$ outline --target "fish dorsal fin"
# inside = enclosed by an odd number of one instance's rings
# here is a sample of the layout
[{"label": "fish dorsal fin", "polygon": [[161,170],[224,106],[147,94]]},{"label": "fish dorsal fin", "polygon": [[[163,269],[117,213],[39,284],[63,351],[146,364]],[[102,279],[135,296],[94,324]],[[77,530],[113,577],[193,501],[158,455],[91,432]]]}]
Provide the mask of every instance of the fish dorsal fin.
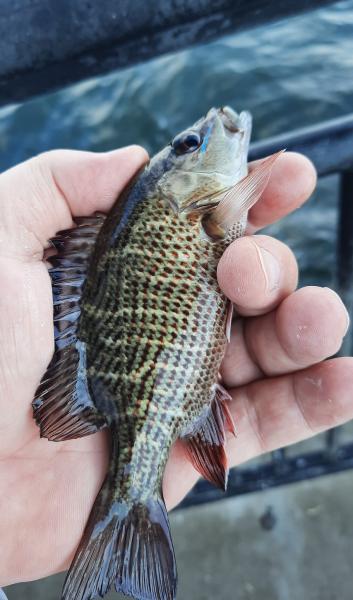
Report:
[{"label": "fish dorsal fin", "polygon": [[282,150],[260,161],[256,166],[252,168],[249,174],[234,186],[218,197],[219,201],[217,205],[213,210],[206,214],[202,221],[203,226],[206,232],[211,238],[218,239],[227,237],[228,232],[232,226],[243,218],[254,204],[258,201],[266,187],[273,167],[278,158],[284,151]]},{"label": "fish dorsal fin", "polygon": [[54,355],[36,392],[33,403],[34,417],[41,430],[41,435],[55,442],[79,437],[93,433],[106,424],[90,397],[86,380],[86,353],[85,344],[78,339],[77,333],[81,311],[80,302],[90,260],[97,236],[105,219],[104,215],[98,214],[94,216],[75,218],[75,228],[59,232],[50,242],[58,253],[46,259],[51,265],[49,272],[52,282],[54,321],[54,334],[55,348]]},{"label": "fish dorsal fin", "polygon": [[227,404],[231,398],[227,391],[219,384],[215,384],[214,389],[214,397],[205,417],[196,427],[196,430],[192,434],[184,436],[182,439],[187,449],[191,461],[196,470],[207,480],[224,490],[226,489],[228,476],[228,463],[225,448],[227,430],[235,435],[235,426]]}]

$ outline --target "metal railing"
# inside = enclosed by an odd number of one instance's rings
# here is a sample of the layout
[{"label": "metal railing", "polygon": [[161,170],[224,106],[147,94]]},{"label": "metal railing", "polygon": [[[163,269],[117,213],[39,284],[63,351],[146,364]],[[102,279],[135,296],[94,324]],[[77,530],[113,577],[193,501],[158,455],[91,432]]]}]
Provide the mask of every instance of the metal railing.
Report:
[{"label": "metal railing", "polygon": [[337,0],[279,0],[273,3],[266,0],[166,0],[73,0],[62,2],[55,0],[0,0],[0,105],[21,101],[31,96],[54,90],[83,79],[125,67],[170,52],[180,51],[192,45],[207,42],[226,34],[242,30],[337,2]]},{"label": "metal railing", "polygon": [[264,490],[270,488],[347,470],[353,468],[353,443],[340,446],[335,442],[336,436],[336,430],[332,430],[326,434],[327,443],[326,448],[321,451],[314,452],[287,458],[285,450],[278,450],[272,453],[271,459],[267,464],[254,466],[253,468],[237,468],[230,471],[227,490],[225,493],[217,489],[203,480],[198,482],[194,488],[178,507],[183,508],[198,504],[203,504],[247,493]]},{"label": "metal railing", "polygon": [[[0,7],[0,105],[24,100],[34,95],[54,90],[83,79],[124,67],[172,51],[182,50],[193,44],[206,42],[226,34],[334,3],[334,0],[280,0],[273,4],[265,0],[176,0],[172,3],[159,0],[148,2],[141,0],[103,0],[99,2],[76,0],[62,4],[54,0],[2,0]],[[353,192],[353,114],[346,117],[256,143],[251,146],[250,158],[255,159],[284,148],[304,153],[313,161],[320,176],[340,173],[339,219],[337,233],[337,286],[352,315],[353,281]],[[231,470],[227,494],[223,494],[205,482],[199,482],[180,506],[206,502],[326,474],[353,468],[353,443],[340,445],[339,430],[331,430],[324,436],[324,448],[304,455],[288,456],[284,449],[273,452],[267,463]],[[344,349],[345,353],[351,353],[351,338],[347,336]]]}]

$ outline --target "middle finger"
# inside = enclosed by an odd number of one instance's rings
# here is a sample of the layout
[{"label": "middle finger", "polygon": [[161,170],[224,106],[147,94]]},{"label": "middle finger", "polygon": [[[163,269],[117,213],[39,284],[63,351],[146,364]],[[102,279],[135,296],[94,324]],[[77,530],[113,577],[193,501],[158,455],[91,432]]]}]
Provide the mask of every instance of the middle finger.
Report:
[{"label": "middle finger", "polygon": [[344,305],[336,293],[327,288],[305,287],[286,297],[277,309],[265,315],[236,322],[233,327],[231,339],[223,363],[221,373],[226,387],[234,387],[248,383],[264,376],[274,376],[288,373],[311,366],[335,354],[339,349],[349,324],[349,317]]}]

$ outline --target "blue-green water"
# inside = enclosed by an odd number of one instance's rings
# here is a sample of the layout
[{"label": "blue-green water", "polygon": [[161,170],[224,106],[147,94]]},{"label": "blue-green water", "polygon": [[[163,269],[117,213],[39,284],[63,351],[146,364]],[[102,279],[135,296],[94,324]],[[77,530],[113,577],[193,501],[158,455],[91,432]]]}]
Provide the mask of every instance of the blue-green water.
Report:
[{"label": "blue-green water", "polygon": [[[0,111],[0,171],[37,153],[53,148],[63,147],[101,151],[132,143],[143,144],[151,153],[164,145],[178,132],[208,110],[210,106],[228,104],[238,109],[250,109],[254,118],[254,140],[349,113],[353,106],[353,0],[309,14],[226,38],[208,45],[191,49],[100,78],[90,80],[53,94]],[[298,257],[302,271],[302,283],[332,284],[334,280],[336,205],[335,181],[323,181],[319,187],[319,191],[307,206],[270,231],[289,243]]]}]

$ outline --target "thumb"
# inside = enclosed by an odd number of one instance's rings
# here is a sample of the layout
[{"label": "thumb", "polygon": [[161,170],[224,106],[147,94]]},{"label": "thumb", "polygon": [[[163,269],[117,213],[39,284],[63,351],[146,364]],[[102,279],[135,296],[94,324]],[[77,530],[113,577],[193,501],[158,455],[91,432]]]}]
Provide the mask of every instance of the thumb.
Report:
[{"label": "thumb", "polygon": [[42,154],[16,166],[0,175],[0,254],[29,259],[40,258],[49,238],[58,231],[72,226],[72,216],[88,215],[95,211],[107,212],[133,175],[147,162],[148,156],[145,150],[138,146],[130,146],[114,151],[100,154],[88,152],[68,150],[57,150]]}]

